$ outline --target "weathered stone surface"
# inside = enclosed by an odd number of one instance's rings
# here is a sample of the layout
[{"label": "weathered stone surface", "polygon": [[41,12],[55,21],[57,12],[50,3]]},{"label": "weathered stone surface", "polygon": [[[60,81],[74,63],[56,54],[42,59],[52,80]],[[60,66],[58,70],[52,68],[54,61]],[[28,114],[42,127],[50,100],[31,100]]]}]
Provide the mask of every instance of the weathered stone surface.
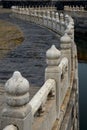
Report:
[{"label": "weathered stone surface", "polygon": [[10,125],[6,126],[3,130],[17,130],[17,127],[16,127],[12,125]]},{"label": "weathered stone surface", "polygon": [[8,105],[17,107],[18,106],[22,106],[28,103],[29,101],[29,84],[28,80],[27,80],[23,77],[22,76],[20,72],[16,71],[15,71],[10,79],[6,82],[5,86],[6,96],[6,102]]},{"label": "weathered stone surface", "polygon": [[[73,87],[74,77],[71,75],[71,68],[69,65],[71,65],[72,62],[70,62],[71,56],[71,51],[69,47],[71,47],[71,42],[69,42],[69,40],[66,40],[65,42],[64,44],[65,48],[62,48],[62,54],[61,58],[60,55],[58,55],[58,50],[55,49],[55,54],[52,53],[54,53],[51,49],[51,54],[49,51],[47,59],[48,65],[47,69],[46,67],[45,76],[46,80],[48,79],[52,80],[53,78],[56,82],[56,100],[48,100],[46,105],[47,105],[45,113],[43,112],[42,118],[35,117],[32,118],[32,109],[28,101],[26,106],[23,102],[22,106],[17,106],[17,104],[14,104],[18,107],[10,106],[12,105],[8,103],[8,99],[6,109],[3,110],[1,122],[1,128],[5,128],[2,126],[5,126],[9,124],[12,124],[17,125],[18,129],[21,130],[52,130],[52,128],[54,124],[55,121],[59,121],[58,128],[60,129],[61,124],[63,120],[66,115],[65,115],[67,108],[69,102],[71,104],[71,107],[74,103],[75,105],[74,101],[75,100],[69,101],[72,87]],[[64,130],[72,129],[73,128],[72,124],[73,120],[75,117],[76,115],[74,110],[74,115],[73,119],[70,111],[69,117],[71,117],[68,123],[67,122],[67,127],[65,124]],[[41,89],[44,91],[38,91],[41,92],[37,95],[39,95],[36,99],[37,101],[39,96],[40,101],[39,102],[43,104],[43,102],[42,102],[45,98],[45,101],[47,97],[45,97],[45,90],[48,92],[48,88],[44,88],[46,89]],[[67,83],[67,81],[68,77],[70,82],[70,88],[67,90],[71,90],[66,93],[67,92],[62,93],[65,94],[63,98],[64,98],[64,102],[62,101],[61,103],[61,98],[62,98],[61,94],[63,90],[63,87],[69,87],[68,84],[66,86],[65,79]],[[21,93],[22,92],[18,91],[19,93],[20,98],[22,94],[22,100],[23,98],[27,92],[25,90],[25,93]],[[13,79],[20,77],[20,73],[17,73],[17,74]],[[7,93],[7,97],[11,97],[9,95],[13,96],[8,92],[10,91],[6,91]],[[61,62],[61,59],[63,57],[66,56],[68,59],[67,61],[66,57],[65,59],[63,58]],[[70,71],[70,75],[68,72],[66,75],[67,70],[68,70]],[[33,14],[31,17],[31,20],[33,20]],[[14,97],[14,91],[12,88],[13,95]],[[55,85],[50,82],[53,87]],[[72,111],[73,110],[73,106],[70,110]],[[44,96],[44,97],[42,96],[41,98],[42,92]],[[56,23],[53,23],[53,27],[55,24]],[[26,14],[26,9],[24,13]],[[67,46],[67,42],[66,41],[68,41],[68,45]],[[75,99],[75,93],[74,95],[74,99]],[[17,101],[19,100],[17,96]],[[69,66],[69,70],[67,69],[68,67]],[[77,84],[75,86],[79,87],[77,85]],[[36,124],[40,124],[39,126]],[[69,63],[69,64],[68,63],[68,61],[69,60]],[[14,115],[18,114],[17,115],[17,116]],[[12,100],[14,101],[13,98]],[[53,56],[54,54],[54,58]],[[55,71],[56,69],[56,73]],[[72,81],[71,79],[72,77]],[[31,127],[33,126],[33,128]],[[26,17],[25,18],[26,20]],[[49,87],[49,84],[48,85]],[[29,90],[28,91],[29,93]],[[34,118],[34,121],[33,119]],[[33,125],[32,124],[33,122]]]}]

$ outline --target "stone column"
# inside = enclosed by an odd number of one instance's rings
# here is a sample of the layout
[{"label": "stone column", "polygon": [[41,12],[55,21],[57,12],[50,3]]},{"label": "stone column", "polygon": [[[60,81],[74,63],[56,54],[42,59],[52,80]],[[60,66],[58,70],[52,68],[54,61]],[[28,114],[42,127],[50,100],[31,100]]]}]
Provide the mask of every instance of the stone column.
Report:
[{"label": "stone column", "polygon": [[71,70],[71,46],[72,42],[71,39],[67,34],[66,32],[64,35],[65,36],[62,36],[60,40],[61,44],[60,43],[61,51],[62,55],[61,53],[62,57],[67,57],[68,59],[69,72],[68,76],[69,74],[69,79],[68,77],[69,81],[69,85],[70,84]]},{"label": "stone column", "polygon": [[32,119],[31,106],[29,104],[29,82],[22,76],[20,72],[16,71],[15,71],[10,79],[6,82],[5,87],[5,91],[6,91],[5,95],[5,99],[6,99],[5,105],[2,112],[1,123],[1,129],[2,129],[6,126],[10,125],[11,124],[17,127],[18,129],[19,130],[32,130]]},{"label": "stone column", "polygon": [[57,120],[59,118],[60,112],[60,107],[61,99],[60,95],[61,97],[60,91],[61,93],[61,69],[58,68],[59,62],[60,64],[60,60],[61,52],[57,49],[56,49],[55,45],[51,45],[53,46],[49,49],[48,50],[46,53],[46,59],[47,57],[46,61],[48,66],[47,67],[45,70],[45,80],[50,79],[54,79],[56,82],[56,109],[57,115],[56,113],[57,116]]}]

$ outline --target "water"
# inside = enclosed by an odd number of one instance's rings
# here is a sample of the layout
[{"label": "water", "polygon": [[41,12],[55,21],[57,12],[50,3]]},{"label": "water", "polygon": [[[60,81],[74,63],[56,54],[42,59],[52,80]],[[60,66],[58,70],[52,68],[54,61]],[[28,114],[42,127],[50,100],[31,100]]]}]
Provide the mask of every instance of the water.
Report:
[{"label": "water", "polygon": [[85,33],[84,37],[82,34],[76,34],[76,40],[78,51],[78,55],[79,63],[78,65],[79,69],[78,67],[79,72],[78,70],[79,80],[79,106],[80,110],[79,108],[80,122],[80,130],[87,130],[87,38]]},{"label": "water", "polygon": [[25,38],[22,44],[18,46],[13,50],[7,54],[5,58],[2,60],[0,60],[0,83],[5,83],[11,76],[13,72],[17,70],[21,72],[23,76],[27,78],[29,80],[30,84],[32,84],[36,86],[42,86],[42,85],[44,82],[44,76],[46,65],[46,50],[50,48],[52,44],[55,44],[57,48],[58,46],[59,48],[59,40],[58,36],[55,36],[55,34],[47,29],[46,28],[42,28],[37,25],[33,23],[26,22],[12,17],[9,17],[9,14],[0,14],[0,19],[3,19],[10,22],[15,24],[20,27],[24,34]]},{"label": "water", "polygon": [[85,63],[79,63],[79,101],[80,111],[79,109],[80,117],[80,130],[87,130],[87,64]]}]

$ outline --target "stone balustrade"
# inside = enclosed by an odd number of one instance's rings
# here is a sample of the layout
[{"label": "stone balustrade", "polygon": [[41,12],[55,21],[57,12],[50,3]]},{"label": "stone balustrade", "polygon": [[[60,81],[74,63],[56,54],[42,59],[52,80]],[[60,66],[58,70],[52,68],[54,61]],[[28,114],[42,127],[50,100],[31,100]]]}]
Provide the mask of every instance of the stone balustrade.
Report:
[{"label": "stone balustrade", "polygon": [[[65,56],[67,57],[62,56],[62,54],[53,44],[51,48],[47,50],[46,54],[46,58],[47,66],[45,70],[45,82],[43,86],[41,88],[30,101],[29,98],[29,82],[22,76],[20,72],[16,71],[14,72],[12,77],[6,82],[5,87],[6,95],[5,93],[6,102],[2,112],[1,125],[2,129],[6,126],[5,130],[9,130],[7,128],[13,127],[12,128],[12,130],[35,130],[34,126],[35,122],[36,119],[37,121],[37,116],[42,117],[43,117],[47,110],[47,105],[48,105],[50,101],[50,104],[52,104],[51,108],[48,109],[49,110],[50,118],[48,115],[46,119],[51,121],[47,123],[46,130],[51,130],[56,120],[61,118],[61,106],[63,105],[64,99],[70,86],[69,79],[70,81],[69,74],[70,74],[69,71],[71,71],[69,65],[69,56],[68,58],[66,54]],[[65,35],[61,38],[63,42],[64,38],[63,37],[66,37],[67,42],[68,40],[66,33]],[[42,126],[44,130],[45,129],[45,125],[44,127],[42,122],[41,126],[41,130],[42,130]],[[44,120],[44,123],[46,123],[46,120]],[[10,125],[13,124],[13,126],[8,126],[9,125]]]},{"label": "stone balustrade", "polygon": [[64,6],[64,10],[67,11],[71,11],[80,12],[84,12],[85,10],[83,6],[78,7],[80,6]]},{"label": "stone balustrade", "polygon": [[67,100],[66,99],[67,95],[71,94],[71,91],[73,87],[73,83],[75,79],[76,83],[76,87],[78,84],[77,63],[77,55],[76,46],[74,40],[74,24],[73,20],[70,16],[66,15],[65,16],[61,13],[56,12],[47,10],[48,11],[38,8],[40,9],[34,8],[36,9],[26,8],[12,7],[13,15],[22,19],[39,24],[48,28],[57,33],[61,35],[60,42],[60,50],[59,50],[54,46],[56,45],[52,45],[50,49],[47,50],[46,55],[46,60],[47,66],[45,70],[45,82],[44,84],[31,100],[30,100],[29,96],[30,94],[29,89],[31,86],[29,85],[29,81],[23,77],[19,71],[14,72],[11,78],[6,82],[5,87],[5,105],[2,111],[1,124],[1,129],[6,130],[10,129],[11,126],[13,130],[52,130],[53,126],[56,121],[59,121],[58,126],[58,130],[59,130],[61,124],[65,115],[65,114],[69,100],[69,96]]},{"label": "stone balustrade", "polygon": [[61,35],[63,35],[65,30],[67,29],[68,25],[69,25],[72,18],[69,16],[68,15],[66,19],[66,17],[67,16],[62,13],[58,13],[57,11],[45,10],[44,10],[40,8],[36,9],[38,8],[32,8],[28,7],[30,8],[19,7],[13,6],[12,9],[13,15],[20,18],[31,22],[36,22],[34,23],[39,24],[48,28]]}]

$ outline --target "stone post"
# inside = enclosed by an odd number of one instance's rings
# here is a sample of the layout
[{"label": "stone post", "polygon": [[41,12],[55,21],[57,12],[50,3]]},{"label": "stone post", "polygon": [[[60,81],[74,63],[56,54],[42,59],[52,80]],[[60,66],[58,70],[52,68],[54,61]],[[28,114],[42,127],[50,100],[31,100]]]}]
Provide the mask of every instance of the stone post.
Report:
[{"label": "stone post", "polygon": [[60,29],[62,33],[63,33],[65,29],[64,22],[64,17],[63,13],[60,13]]},{"label": "stone post", "polygon": [[52,12],[52,25],[51,29],[55,30],[55,18],[54,14],[56,13]]},{"label": "stone post", "polygon": [[31,106],[29,104],[29,82],[22,76],[20,72],[16,71],[15,71],[10,79],[6,82],[5,87],[5,91],[6,91],[5,95],[5,99],[6,99],[5,105],[2,111],[1,124],[1,129],[2,129],[6,126],[10,125],[11,124],[17,127],[18,129],[19,130],[32,130],[32,117]]},{"label": "stone post", "polygon": [[60,30],[59,19],[59,15],[57,11],[56,16],[56,31],[59,31]]},{"label": "stone post", "polygon": [[50,11],[47,11],[47,26],[50,27],[51,27],[50,24],[50,18],[51,20],[50,15]]},{"label": "stone post", "polygon": [[69,86],[70,84],[71,70],[71,46],[72,42],[71,39],[67,34],[66,32],[64,35],[65,36],[62,36],[60,40],[61,44],[60,43],[61,51],[62,55],[61,53],[62,57],[67,57],[68,59],[68,63],[69,69],[68,73],[69,72],[68,76],[70,77],[68,77],[69,81]]},{"label": "stone post", "polygon": [[66,29],[69,23],[69,15],[65,15],[65,21]]},{"label": "stone post", "polygon": [[46,11],[44,9],[43,14],[43,25],[46,26],[47,24],[47,20]]},{"label": "stone post", "polygon": [[47,67],[45,70],[45,80],[50,79],[54,79],[56,82],[56,110],[57,114],[55,115],[57,115],[57,119],[58,119],[60,114],[60,110],[61,96],[60,98],[61,94],[60,91],[61,93],[61,69],[58,68],[59,62],[60,64],[60,60],[61,52],[57,49],[56,49],[55,45],[51,45],[53,46],[49,49],[48,50],[46,53],[46,59],[47,57],[46,61],[48,66]]},{"label": "stone post", "polygon": [[72,70],[74,71],[74,68],[75,64],[74,66],[75,62],[74,63],[75,59],[74,61],[75,55],[75,51],[74,53],[75,48],[74,35],[74,24],[73,19],[70,18],[70,22],[65,32],[70,36],[72,44],[71,45],[71,60],[72,58],[71,62],[72,66]]}]

